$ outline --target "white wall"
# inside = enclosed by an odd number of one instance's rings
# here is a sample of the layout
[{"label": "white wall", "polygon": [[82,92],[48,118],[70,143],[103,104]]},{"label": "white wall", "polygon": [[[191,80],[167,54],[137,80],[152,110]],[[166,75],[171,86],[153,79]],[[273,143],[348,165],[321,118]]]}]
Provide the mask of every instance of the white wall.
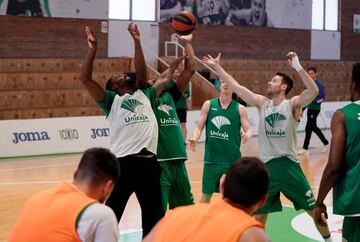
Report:
[{"label": "white wall", "polygon": [[340,60],[341,40],[341,34],[340,32],[332,31],[319,31],[313,30],[311,33],[311,59],[318,60]]},{"label": "white wall", "polygon": [[[130,21],[109,20],[108,52],[108,57],[119,57],[123,56],[134,57],[134,46],[132,38],[128,32],[127,27]],[[137,24],[141,33],[141,38],[143,50],[147,64],[157,67],[157,61],[155,56],[158,56],[159,52],[159,26],[157,22],[133,22]]]}]

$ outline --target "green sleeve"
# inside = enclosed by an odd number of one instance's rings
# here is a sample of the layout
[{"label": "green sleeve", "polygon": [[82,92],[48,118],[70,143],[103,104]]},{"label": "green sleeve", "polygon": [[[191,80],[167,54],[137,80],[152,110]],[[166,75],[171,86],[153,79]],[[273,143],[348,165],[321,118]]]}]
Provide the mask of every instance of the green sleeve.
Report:
[{"label": "green sleeve", "polygon": [[144,89],[141,89],[141,90],[147,97],[150,101],[151,104],[153,105],[155,101],[156,97],[156,91],[155,87],[152,86]]},{"label": "green sleeve", "polygon": [[106,114],[106,116],[108,116],[110,112],[112,104],[114,99],[117,94],[115,92],[111,91],[105,90],[104,96],[105,94],[104,100],[102,101],[97,102],[99,106],[103,109]]}]

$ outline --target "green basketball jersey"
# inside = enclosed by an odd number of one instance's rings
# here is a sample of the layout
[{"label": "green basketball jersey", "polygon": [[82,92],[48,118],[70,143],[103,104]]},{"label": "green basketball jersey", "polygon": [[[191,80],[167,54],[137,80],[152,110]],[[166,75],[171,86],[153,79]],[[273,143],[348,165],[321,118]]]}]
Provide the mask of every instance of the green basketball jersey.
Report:
[{"label": "green basketball jersey", "polygon": [[157,157],[159,161],[181,159],[186,160],[187,158],[184,142],[181,129],[180,122],[177,115],[175,106],[174,101],[170,92],[163,92],[160,96],[155,99],[154,113],[157,119],[159,131],[158,145],[157,152]]},{"label": "green basketball jersey", "polygon": [[210,107],[206,123],[206,134],[205,149],[204,162],[207,163],[217,163],[217,164],[233,162],[241,157],[240,149],[241,139],[240,131],[241,125],[239,109],[239,104],[232,100],[230,104],[227,109],[224,109],[220,106],[218,97],[210,100]]},{"label": "green basketball jersey", "polygon": [[346,152],[343,158],[342,164],[343,170],[334,186],[333,195],[334,213],[342,215],[360,215],[360,180],[359,176],[360,172],[360,103],[352,103],[340,109],[344,114],[346,126],[346,145],[345,150]]}]

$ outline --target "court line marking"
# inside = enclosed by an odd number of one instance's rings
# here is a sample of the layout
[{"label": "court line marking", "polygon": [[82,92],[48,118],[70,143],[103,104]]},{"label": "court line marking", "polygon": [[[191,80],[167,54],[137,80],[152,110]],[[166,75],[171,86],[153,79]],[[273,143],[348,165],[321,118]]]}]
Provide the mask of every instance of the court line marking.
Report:
[{"label": "court line marking", "polygon": [[65,162],[64,164],[48,165],[35,166],[25,167],[16,168],[6,169],[0,170],[0,172],[7,172],[23,170],[28,170],[40,168],[43,168],[58,167],[72,165],[74,164],[74,161],[70,162]]}]

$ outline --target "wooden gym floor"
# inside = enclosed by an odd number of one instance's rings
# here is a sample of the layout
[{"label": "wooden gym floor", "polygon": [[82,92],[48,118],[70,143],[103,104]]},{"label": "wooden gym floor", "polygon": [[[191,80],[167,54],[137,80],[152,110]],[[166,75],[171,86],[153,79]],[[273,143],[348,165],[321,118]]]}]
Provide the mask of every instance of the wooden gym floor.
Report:
[{"label": "wooden gym floor", "polygon": [[[71,180],[74,171],[80,159],[80,154],[71,154],[67,155],[62,155],[0,159],[0,241],[6,241],[9,233],[16,220],[22,205],[30,196],[39,191],[53,186],[62,180]],[[328,153],[321,153],[323,145],[314,133],[310,145],[310,156],[299,156],[303,170],[316,196],[317,194],[322,173],[327,161]],[[204,143],[199,143],[196,153],[188,150],[188,157],[187,166],[193,192],[196,202],[198,202],[201,194],[202,162],[204,147]],[[121,234],[126,233],[140,229],[140,210],[135,196],[132,196],[129,201],[125,213],[119,226]],[[258,141],[257,137],[253,137],[248,143],[242,145],[242,156],[258,156]],[[298,133],[298,147],[301,147],[304,137],[304,133]],[[325,202],[328,205],[332,205],[332,196],[330,192]],[[282,197],[283,205],[292,205],[286,198]],[[330,140],[330,131],[326,130],[324,135]],[[220,194],[216,194],[214,198],[219,198]]]}]

